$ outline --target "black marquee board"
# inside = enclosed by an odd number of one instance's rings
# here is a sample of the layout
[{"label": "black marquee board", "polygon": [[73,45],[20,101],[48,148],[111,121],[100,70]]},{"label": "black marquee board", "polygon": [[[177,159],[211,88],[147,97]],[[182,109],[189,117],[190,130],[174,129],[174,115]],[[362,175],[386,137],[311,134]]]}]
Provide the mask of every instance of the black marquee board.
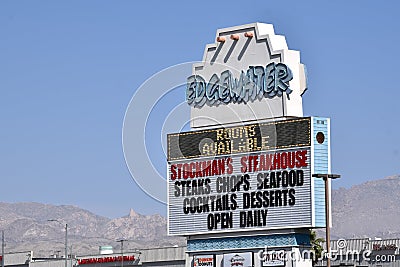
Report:
[{"label": "black marquee board", "polygon": [[310,146],[311,142],[311,117],[302,118],[263,123],[242,125],[234,127],[225,127],[203,130],[169,134],[167,135],[168,149],[168,161],[197,158],[211,156],[217,156],[256,152],[295,147]]}]

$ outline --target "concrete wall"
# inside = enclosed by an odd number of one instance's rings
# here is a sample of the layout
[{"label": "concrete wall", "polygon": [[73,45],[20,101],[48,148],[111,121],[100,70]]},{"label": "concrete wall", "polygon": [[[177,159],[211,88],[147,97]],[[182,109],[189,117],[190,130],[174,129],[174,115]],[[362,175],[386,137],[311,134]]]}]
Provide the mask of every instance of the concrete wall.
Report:
[{"label": "concrete wall", "polygon": [[185,261],[185,255],[186,247],[165,247],[167,248],[162,248],[144,249],[140,250],[141,253],[140,258],[140,262],[143,264],[149,264],[153,262],[170,262],[168,261],[174,262]]},{"label": "concrete wall", "polygon": [[[65,260],[63,259],[58,259],[54,260],[43,260],[33,261],[29,263],[29,267],[65,267]],[[68,263],[68,267],[73,266],[74,266],[74,259],[71,263],[71,260],[68,260],[67,265]]]},{"label": "concrete wall", "polygon": [[18,266],[23,266],[28,264],[30,258],[33,254],[33,252],[31,251],[23,251],[25,252],[6,253],[4,256],[4,262],[5,266],[11,266],[9,265]]}]

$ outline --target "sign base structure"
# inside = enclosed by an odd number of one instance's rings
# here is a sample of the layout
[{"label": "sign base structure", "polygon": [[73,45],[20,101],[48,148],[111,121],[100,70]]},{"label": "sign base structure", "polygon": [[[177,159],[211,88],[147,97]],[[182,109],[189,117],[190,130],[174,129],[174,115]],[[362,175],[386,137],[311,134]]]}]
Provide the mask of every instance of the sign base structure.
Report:
[{"label": "sign base structure", "polygon": [[187,237],[187,267],[312,267],[312,258],[310,247],[310,229],[325,227],[325,191],[324,180],[312,177],[312,173],[330,173],[330,119],[317,117],[303,117],[302,97],[307,88],[305,66],[300,63],[300,52],[288,49],[284,36],[275,35],[273,25],[258,23],[217,30],[216,43],[206,46],[202,62],[193,65],[192,75],[187,78],[186,99],[191,108],[191,126],[193,131],[168,134],[167,138],[168,152],[167,178],[168,190],[168,234]]},{"label": "sign base structure", "polygon": [[[188,260],[185,267],[209,266],[207,267],[234,267],[238,266],[249,267],[276,267],[280,266],[293,267],[312,267],[312,255],[310,255],[310,235],[308,231],[294,230],[289,233],[287,231],[279,232],[244,234],[237,236],[230,236],[230,235],[218,237],[205,236],[201,237],[187,237]],[[238,256],[247,260],[237,262],[232,259]],[[209,260],[206,265],[204,258],[208,258]]]}]

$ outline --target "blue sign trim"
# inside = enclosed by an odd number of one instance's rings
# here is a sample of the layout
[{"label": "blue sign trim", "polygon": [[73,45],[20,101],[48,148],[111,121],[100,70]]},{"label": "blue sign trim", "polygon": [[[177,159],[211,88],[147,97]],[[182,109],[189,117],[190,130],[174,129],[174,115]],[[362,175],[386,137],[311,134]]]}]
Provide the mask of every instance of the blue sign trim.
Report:
[{"label": "blue sign trim", "polygon": [[245,236],[235,237],[217,238],[201,239],[191,240],[187,240],[187,247],[188,251],[196,251],[219,250],[229,249],[252,248],[277,247],[292,246],[310,246],[310,236],[307,234],[296,234],[284,234],[261,236]]}]

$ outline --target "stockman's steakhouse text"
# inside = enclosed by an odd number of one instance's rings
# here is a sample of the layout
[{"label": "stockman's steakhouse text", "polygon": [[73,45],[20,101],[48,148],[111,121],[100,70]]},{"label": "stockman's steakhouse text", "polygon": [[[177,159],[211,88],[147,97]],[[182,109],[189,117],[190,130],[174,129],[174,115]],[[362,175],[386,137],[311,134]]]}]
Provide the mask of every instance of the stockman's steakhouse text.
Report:
[{"label": "stockman's steakhouse text", "polygon": [[[220,211],[229,211],[238,208],[236,192],[243,191],[243,209],[265,208],[270,207],[287,206],[291,206],[295,205],[295,191],[294,187],[302,186],[304,182],[303,170],[297,168],[307,167],[307,150],[299,150],[295,151],[274,153],[267,153],[250,156],[244,156],[240,158],[240,170],[242,174],[237,175],[233,174],[233,159],[229,157],[205,161],[199,161],[187,163],[172,164],[170,167],[170,179],[174,181],[174,197],[185,197],[183,201],[183,210],[184,214]],[[249,173],[258,172],[256,176],[257,182],[257,191],[250,191],[250,178]],[[212,182],[209,176],[216,176],[215,181],[215,191],[211,187]],[[215,192],[220,195],[209,195]],[[280,190],[265,190],[268,189],[279,189]]]},{"label": "stockman's steakhouse text", "polygon": [[[262,171],[269,171],[283,169],[290,169],[303,167],[307,167],[307,150],[298,150],[300,151],[295,151],[276,153],[268,153],[251,156],[243,156],[241,159],[241,172],[244,173]],[[223,158],[205,161],[198,161],[187,163],[170,164],[170,180],[196,178],[221,175],[232,174],[233,172],[232,158],[230,157]]]}]

